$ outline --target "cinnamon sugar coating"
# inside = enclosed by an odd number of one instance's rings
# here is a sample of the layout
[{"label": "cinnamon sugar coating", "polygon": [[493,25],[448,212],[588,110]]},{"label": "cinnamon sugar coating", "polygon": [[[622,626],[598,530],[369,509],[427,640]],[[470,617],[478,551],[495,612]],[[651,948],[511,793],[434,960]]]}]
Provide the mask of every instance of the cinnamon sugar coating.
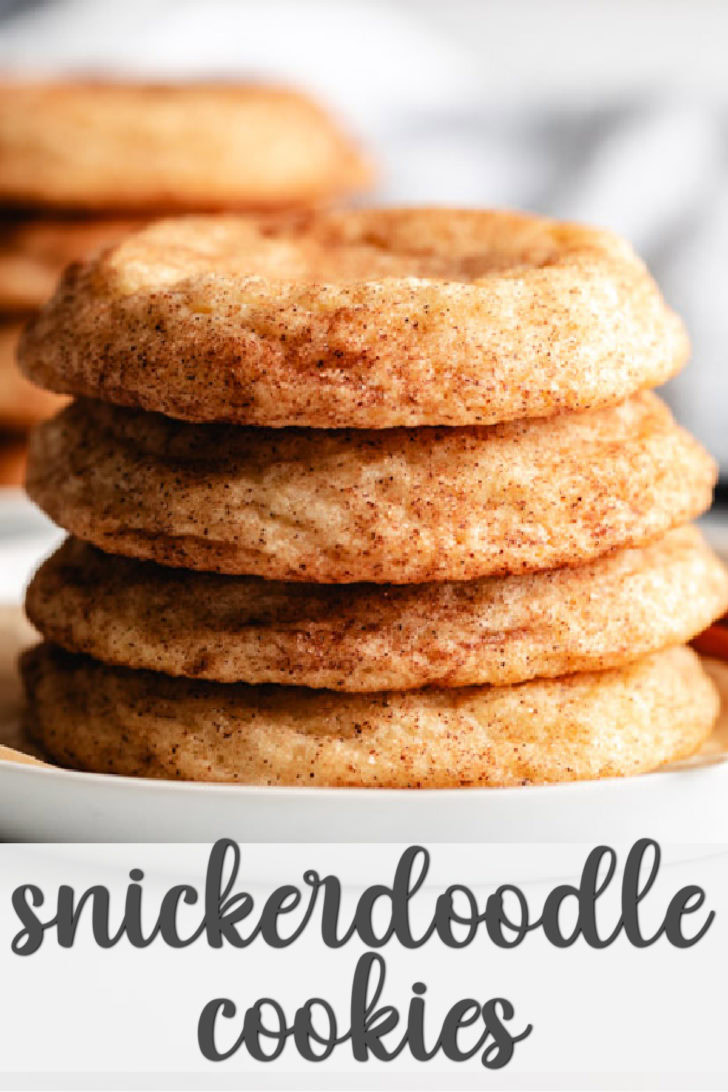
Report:
[{"label": "cinnamon sugar coating", "polygon": [[728,608],[728,572],[693,526],[675,529],[650,546],[616,552],[588,564],[529,575],[415,585],[312,585],[184,571],[105,554],[79,540],[69,539],[42,566],[27,589],[27,616],[48,641],[111,664],[224,682],[275,683],[354,692],[515,683],[534,678],[620,666],[653,651],[688,641]]},{"label": "cinnamon sugar coating", "polygon": [[294,688],[215,684],[105,666],[42,644],[24,654],[22,665],[29,702],[28,726],[34,738],[58,763],[78,769],[145,777],[247,784],[409,788],[522,785],[638,774],[695,752],[710,732],[718,712],[718,694],[692,650],[679,648],[652,655],[624,668],[498,688],[483,687],[354,695]]},{"label": "cinnamon sugar coating", "polygon": [[201,217],[160,222],[128,238],[93,262],[70,268],[56,294],[25,334],[20,361],[30,378],[53,390],[161,412],[178,419],[269,426],[384,428],[399,426],[490,424],[612,404],[669,378],[684,364],[689,346],[682,323],[666,306],[654,282],[627,243],[607,232],[515,213],[436,209],[371,210],[295,218]]},{"label": "cinnamon sugar coating", "polygon": [[184,568],[316,583],[419,583],[541,570],[590,561],[618,547],[644,544],[709,507],[716,470],[713,462],[696,441],[676,425],[665,405],[652,393],[643,393],[616,407],[492,427],[433,428],[362,431],[274,430],[178,423],[166,417],[87,401],[76,402],[36,430],[30,444],[27,488],[31,497],[61,527],[104,550]]}]

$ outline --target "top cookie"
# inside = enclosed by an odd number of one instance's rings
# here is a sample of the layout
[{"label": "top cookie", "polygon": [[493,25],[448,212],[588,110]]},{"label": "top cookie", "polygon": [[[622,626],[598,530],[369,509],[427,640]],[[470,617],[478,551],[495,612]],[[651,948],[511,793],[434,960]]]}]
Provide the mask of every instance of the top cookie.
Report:
[{"label": "top cookie", "polygon": [[302,95],[278,88],[215,83],[173,85],[93,82],[6,82],[0,86],[0,201],[30,207],[127,210],[158,209],[276,208],[324,202],[367,183],[369,170],[326,112]]},{"label": "top cookie", "polygon": [[399,426],[490,424],[611,404],[667,379],[682,366],[689,350],[685,330],[628,244],[607,232],[506,212],[413,209],[360,211],[296,218],[197,218],[161,222],[131,236],[92,262],[69,268],[55,296],[31,326],[21,343],[20,360],[28,376],[49,389],[157,411],[183,420],[272,426],[380,428]]}]

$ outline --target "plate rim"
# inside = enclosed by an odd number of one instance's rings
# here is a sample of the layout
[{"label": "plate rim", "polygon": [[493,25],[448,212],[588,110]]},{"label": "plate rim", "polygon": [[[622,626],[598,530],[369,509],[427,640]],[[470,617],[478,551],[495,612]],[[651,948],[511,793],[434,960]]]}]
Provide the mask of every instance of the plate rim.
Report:
[{"label": "plate rim", "polygon": [[689,760],[637,774],[541,784],[502,786],[458,786],[438,788],[379,788],[373,787],[256,785],[227,782],[208,782],[144,777],[65,769],[48,765],[27,764],[0,758],[0,775],[10,772],[19,776],[41,775],[71,782],[77,785],[116,786],[133,790],[150,789],[158,794],[189,793],[196,795],[244,794],[255,797],[275,796],[298,800],[343,799],[364,799],[372,796],[378,800],[447,799],[455,799],[464,796],[511,798],[527,798],[532,802],[536,796],[554,795],[557,790],[574,795],[664,781],[689,774],[728,767],[728,754],[718,754],[696,764]]}]

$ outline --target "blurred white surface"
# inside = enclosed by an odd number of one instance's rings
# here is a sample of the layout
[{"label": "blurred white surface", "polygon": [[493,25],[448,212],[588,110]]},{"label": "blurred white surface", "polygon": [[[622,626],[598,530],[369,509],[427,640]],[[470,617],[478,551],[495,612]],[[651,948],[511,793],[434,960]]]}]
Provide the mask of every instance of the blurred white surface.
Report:
[{"label": "blurred white surface", "polygon": [[0,491],[0,603],[21,603],[26,585],[38,565],[64,539],[64,532],[54,526],[29,500],[20,489],[2,487]]},{"label": "blurred white surface", "polygon": [[728,4],[721,0],[479,0],[205,0],[57,0],[17,7],[0,29],[0,66],[21,71],[107,71],[162,76],[240,76],[278,80],[306,87],[338,110],[383,165],[377,201],[517,206],[610,226],[628,236],[650,264],[671,303],[684,314],[694,341],[694,362],[667,391],[680,418],[713,450],[728,474],[728,370],[724,363],[728,333],[728,88],[725,55],[728,32]]}]

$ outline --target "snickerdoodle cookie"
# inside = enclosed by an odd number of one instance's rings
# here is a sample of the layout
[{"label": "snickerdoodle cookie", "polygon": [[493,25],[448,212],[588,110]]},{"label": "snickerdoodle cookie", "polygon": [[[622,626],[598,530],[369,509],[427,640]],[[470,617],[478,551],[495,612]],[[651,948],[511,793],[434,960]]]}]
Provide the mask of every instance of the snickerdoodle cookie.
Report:
[{"label": "snickerdoodle cookie", "polygon": [[620,666],[649,652],[688,641],[728,608],[728,573],[693,526],[675,529],[653,545],[618,552],[585,565],[529,575],[416,585],[330,585],[292,584],[184,571],[105,554],[79,540],[68,539],[35,575],[26,595],[27,616],[45,638],[63,647],[112,664],[222,682],[275,683],[348,691],[398,690],[429,686],[506,685],[529,679]]},{"label": "snickerdoodle cookie", "polygon": [[654,282],[627,243],[607,232],[514,213],[434,209],[356,211],[295,219],[201,218],[160,222],[132,236],[93,262],[71,267],[54,297],[23,338],[21,361],[29,376],[50,389],[161,412],[178,419],[272,426],[380,428],[398,426],[488,424],[612,404],[673,375],[687,359],[688,343],[682,323],[666,306]]},{"label": "snickerdoodle cookie", "polygon": [[23,437],[16,432],[6,432],[0,431],[0,486],[8,486],[13,487],[22,486],[25,477],[26,459],[26,445]]},{"label": "snickerdoodle cookie", "polygon": [[35,219],[0,218],[0,310],[15,313],[35,310],[48,300],[55,288],[62,271],[70,262],[89,257],[140,226],[138,221],[126,220]]},{"label": "snickerdoodle cookie", "polygon": [[274,208],[327,201],[367,182],[370,170],[327,113],[301,94],[278,88],[225,83],[149,84],[98,82],[6,82],[0,85],[0,200],[4,204],[50,208],[108,210],[254,208]]},{"label": "snickerdoodle cookie", "polygon": [[616,407],[500,426],[352,431],[281,430],[179,423],[163,416],[80,400],[40,427],[31,439],[27,486],[30,495],[59,526],[107,551],[187,568],[310,582],[421,583],[545,569],[588,561],[617,547],[643,544],[709,507],[716,467],[700,445],[676,424],[665,405],[652,393],[643,393]]},{"label": "snickerdoodle cookie", "polygon": [[436,689],[356,695],[285,687],[255,687],[178,679],[156,673],[109,667],[45,644],[26,652],[22,664],[28,696],[30,733],[61,764],[91,771],[186,780],[241,782],[247,784],[419,788],[516,785],[636,774],[696,752],[709,733],[718,713],[718,695],[695,654],[685,647],[657,653],[624,668],[528,682],[513,687]]},{"label": "snickerdoodle cookie", "polygon": [[20,372],[15,357],[18,338],[22,327],[22,322],[0,320],[0,427],[8,429],[25,429],[49,417],[67,402],[66,398],[42,389],[31,382]]}]

